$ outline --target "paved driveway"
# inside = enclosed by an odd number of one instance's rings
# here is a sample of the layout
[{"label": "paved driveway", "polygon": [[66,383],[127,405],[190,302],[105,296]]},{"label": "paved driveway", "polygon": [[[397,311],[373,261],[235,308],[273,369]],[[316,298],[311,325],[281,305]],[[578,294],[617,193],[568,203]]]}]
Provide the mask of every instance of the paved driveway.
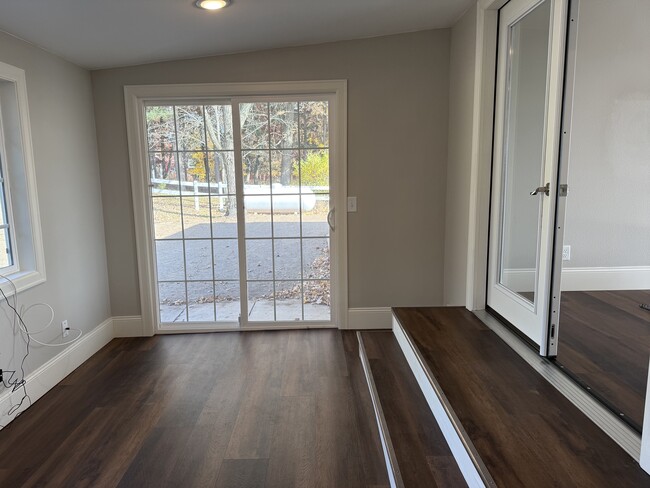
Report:
[{"label": "paved driveway", "polygon": [[[172,281],[172,283],[160,283],[160,298],[162,303],[172,305],[185,302],[185,272],[188,280],[197,281],[188,284],[188,303],[198,303],[213,296],[213,257],[214,261],[214,273],[217,301],[233,300],[239,298],[239,262],[236,223],[220,223],[213,226],[214,240],[206,239],[210,234],[209,224],[198,224],[186,230],[185,253],[183,253],[183,243],[181,234],[170,235],[168,239],[157,241],[156,248],[159,281]],[[328,225],[323,222],[304,222],[302,246],[299,237],[299,223],[279,222],[274,224],[274,235],[277,239],[271,239],[270,223],[255,222],[246,224],[246,247],[248,276],[249,280],[279,280],[296,280],[287,282],[276,282],[276,293],[292,289],[301,278],[301,270],[305,279],[318,278],[312,267],[314,260],[328,252]],[[249,283],[249,296],[251,300],[268,294],[273,291],[272,283]]]}]

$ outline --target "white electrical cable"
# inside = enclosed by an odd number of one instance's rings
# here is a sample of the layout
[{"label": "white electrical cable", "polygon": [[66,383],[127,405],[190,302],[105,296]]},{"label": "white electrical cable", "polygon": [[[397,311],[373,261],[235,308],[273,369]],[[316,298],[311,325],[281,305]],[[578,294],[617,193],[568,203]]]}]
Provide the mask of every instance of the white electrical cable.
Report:
[{"label": "white electrical cable", "polygon": [[[21,306],[19,317],[21,319],[18,323],[20,330],[29,337],[29,339],[42,346],[49,347],[58,347],[71,344],[79,340],[83,334],[83,330],[69,328],[68,330],[79,332],[79,335],[73,339],[69,341],[54,344],[41,342],[33,336],[43,332],[53,324],[55,316],[55,312],[52,306],[46,303],[38,302],[27,307]],[[45,326],[34,332],[29,332],[23,323],[25,314],[31,309],[38,306],[44,306],[50,310],[50,318]],[[6,279],[12,286],[14,290],[13,300],[14,298],[14,305],[16,305],[17,299],[17,289],[12,280],[5,276],[0,274],[0,278]]]},{"label": "white electrical cable", "polygon": [[48,322],[41,330],[29,332],[31,334],[37,334],[42,332],[46,330],[50,326],[51,326],[53,322],[55,317],[55,313],[53,308],[48,304],[39,302],[31,305],[29,307],[25,308],[21,305],[20,314],[23,319],[24,319],[27,312],[31,309],[37,306],[42,306],[47,307],[50,311],[50,318]]},{"label": "white electrical cable", "polygon": [[[70,330],[79,332],[79,335],[73,339],[69,341],[61,343],[57,343],[53,344],[49,343],[44,343],[39,341],[32,336],[33,335],[28,333],[30,340],[31,340],[40,345],[48,347],[55,347],[62,346],[74,343],[75,342],[83,335],[83,331],[78,329],[68,329]],[[22,325],[20,329],[23,329]]]}]

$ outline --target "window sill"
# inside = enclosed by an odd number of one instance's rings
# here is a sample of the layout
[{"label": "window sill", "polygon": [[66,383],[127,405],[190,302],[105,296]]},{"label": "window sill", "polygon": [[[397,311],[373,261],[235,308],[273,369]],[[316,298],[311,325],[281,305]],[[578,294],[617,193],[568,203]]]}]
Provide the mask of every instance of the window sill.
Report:
[{"label": "window sill", "polygon": [[[13,296],[14,294],[22,292],[45,282],[46,278],[44,273],[34,270],[29,270],[25,271],[20,271],[12,273],[6,276],[8,279],[4,278],[0,278],[0,288],[7,297]],[[14,287],[11,282],[16,286]]]}]

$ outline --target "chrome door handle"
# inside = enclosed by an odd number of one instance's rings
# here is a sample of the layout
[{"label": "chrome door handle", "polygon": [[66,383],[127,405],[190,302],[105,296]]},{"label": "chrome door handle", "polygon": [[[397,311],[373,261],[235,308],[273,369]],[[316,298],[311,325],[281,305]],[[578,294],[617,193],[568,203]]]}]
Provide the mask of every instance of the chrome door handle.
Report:
[{"label": "chrome door handle", "polygon": [[334,225],[332,219],[332,217],[334,213],[334,208],[331,208],[328,213],[327,216],[327,222],[332,232],[334,232]]},{"label": "chrome door handle", "polygon": [[549,195],[550,191],[550,183],[548,183],[544,186],[541,186],[530,192],[530,195],[533,196],[539,194],[539,193],[543,193],[547,196]]}]

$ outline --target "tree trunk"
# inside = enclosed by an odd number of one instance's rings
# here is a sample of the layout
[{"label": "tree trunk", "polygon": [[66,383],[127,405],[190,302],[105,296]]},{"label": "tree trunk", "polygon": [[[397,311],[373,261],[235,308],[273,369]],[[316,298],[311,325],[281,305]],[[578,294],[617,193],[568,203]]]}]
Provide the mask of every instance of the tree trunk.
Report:
[{"label": "tree trunk", "polygon": [[282,152],[281,167],[281,185],[287,186],[291,184],[292,168],[292,156],[289,151]]},{"label": "tree trunk", "polygon": [[[221,160],[227,191],[228,195],[225,205],[225,216],[236,214],[236,192],[235,169],[234,158],[222,158],[220,156],[214,160],[217,164]],[[218,150],[222,150],[218,135],[218,128],[213,126],[213,118],[205,116],[208,136],[213,144],[214,149]],[[225,127],[225,122],[223,119],[223,112],[219,111],[215,111],[217,123]],[[218,183],[217,177],[219,176],[219,168],[215,168],[213,180]],[[207,109],[212,108],[207,106]]]}]

